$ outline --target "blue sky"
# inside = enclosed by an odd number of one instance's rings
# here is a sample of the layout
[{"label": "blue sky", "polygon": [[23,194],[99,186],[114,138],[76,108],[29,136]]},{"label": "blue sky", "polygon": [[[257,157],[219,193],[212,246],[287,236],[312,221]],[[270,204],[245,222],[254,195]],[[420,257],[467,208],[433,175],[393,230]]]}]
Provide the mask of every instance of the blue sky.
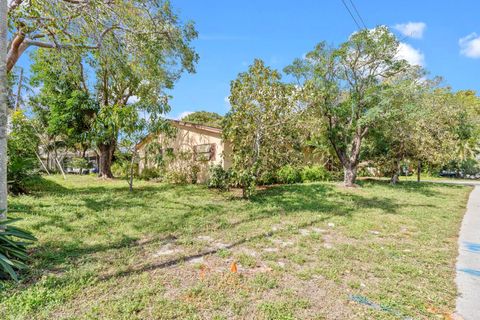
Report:
[{"label": "blue sky", "polygon": [[[229,83],[240,72],[245,71],[254,58],[261,58],[270,66],[281,70],[295,58],[301,56],[312,49],[316,43],[324,40],[332,44],[338,44],[346,40],[357,27],[340,0],[298,0],[294,1],[280,0],[236,1],[204,0],[200,1],[188,0],[173,0],[172,4],[176,8],[183,20],[194,20],[200,37],[193,43],[200,56],[196,74],[183,76],[172,93],[172,116],[176,117],[185,112],[200,110],[214,111],[223,114],[228,111],[228,105],[225,100],[229,93]],[[471,34],[475,32],[480,35],[480,0],[440,1],[429,0],[405,1],[355,0],[354,3],[368,28],[383,24],[391,27],[412,22],[425,24],[420,38],[418,32],[422,25],[410,25],[407,33],[418,37],[407,37],[398,30],[394,29],[405,44],[404,49],[410,58],[417,62],[423,56],[423,64],[432,76],[437,75],[444,77],[445,83],[456,89],[472,89],[480,91],[480,37]],[[462,55],[459,40],[471,35],[461,43],[466,50]]]},{"label": "blue sky", "polygon": [[[340,0],[298,0],[294,1],[280,0],[227,0],[172,0],[172,4],[183,21],[193,20],[200,35],[193,44],[200,56],[196,74],[184,74],[170,93],[173,97],[171,101],[172,111],[168,116],[176,118],[185,113],[200,110],[214,111],[224,115],[228,110],[229,85],[239,72],[245,71],[255,58],[262,58],[269,66],[281,70],[297,57],[301,57],[319,42],[324,40],[334,45],[344,42],[357,27]],[[368,28],[383,24],[391,27],[402,40],[402,50],[404,57],[421,64],[434,76],[443,76],[447,85],[451,85],[455,90],[464,89],[480,90],[480,1],[476,0],[443,1],[427,0],[405,1],[353,0]],[[23,56],[20,65],[27,65],[28,56]]]}]

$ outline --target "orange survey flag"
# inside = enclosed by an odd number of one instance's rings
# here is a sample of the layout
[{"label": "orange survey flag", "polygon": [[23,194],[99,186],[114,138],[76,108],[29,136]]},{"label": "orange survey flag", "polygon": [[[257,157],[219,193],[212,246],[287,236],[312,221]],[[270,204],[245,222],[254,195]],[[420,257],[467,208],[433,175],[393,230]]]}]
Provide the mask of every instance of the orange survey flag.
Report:
[{"label": "orange survey flag", "polygon": [[237,265],[235,261],[233,261],[230,267],[230,271],[233,273],[237,273]]}]

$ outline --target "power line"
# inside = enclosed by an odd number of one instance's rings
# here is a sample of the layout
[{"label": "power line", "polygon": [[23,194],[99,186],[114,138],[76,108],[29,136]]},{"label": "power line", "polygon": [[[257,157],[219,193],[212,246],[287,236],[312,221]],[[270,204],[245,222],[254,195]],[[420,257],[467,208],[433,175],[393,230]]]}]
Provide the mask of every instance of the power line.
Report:
[{"label": "power line", "polygon": [[354,9],[354,10],[359,18],[362,24],[365,29],[368,29],[365,24],[363,19],[356,7],[353,1],[351,0],[349,0],[351,4]]},{"label": "power line", "polygon": [[350,9],[347,5],[344,0],[341,0],[343,4],[347,10],[351,17],[355,23],[357,25],[358,29],[362,29],[360,25],[357,21],[353,14],[352,13]]}]

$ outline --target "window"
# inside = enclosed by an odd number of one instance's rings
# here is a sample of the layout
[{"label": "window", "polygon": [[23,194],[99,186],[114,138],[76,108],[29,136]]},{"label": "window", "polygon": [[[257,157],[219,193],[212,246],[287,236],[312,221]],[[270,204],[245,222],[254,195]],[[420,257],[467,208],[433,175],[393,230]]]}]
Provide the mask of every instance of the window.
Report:
[{"label": "window", "polygon": [[194,148],[194,157],[196,161],[207,161],[214,160],[215,158],[215,144],[202,144],[200,145],[196,145]]}]

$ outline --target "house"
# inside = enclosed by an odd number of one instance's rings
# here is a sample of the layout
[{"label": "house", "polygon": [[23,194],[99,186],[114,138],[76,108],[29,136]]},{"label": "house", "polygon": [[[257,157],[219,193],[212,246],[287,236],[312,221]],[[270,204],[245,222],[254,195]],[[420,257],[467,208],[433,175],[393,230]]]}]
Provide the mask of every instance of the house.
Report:
[{"label": "house", "polygon": [[[231,164],[231,144],[222,140],[222,129],[215,127],[188,122],[173,120],[169,120],[172,126],[176,128],[174,136],[170,137],[161,133],[156,135],[151,134],[141,141],[137,146],[137,151],[139,155],[139,173],[148,168],[150,169],[156,166],[155,161],[152,161],[152,151],[156,156],[169,155],[173,155],[167,169],[180,171],[189,169],[194,166],[198,169],[197,182],[204,183],[208,177],[208,168],[213,165],[219,165],[226,169],[230,168]],[[159,147],[153,150],[149,146],[155,142]]]}]

